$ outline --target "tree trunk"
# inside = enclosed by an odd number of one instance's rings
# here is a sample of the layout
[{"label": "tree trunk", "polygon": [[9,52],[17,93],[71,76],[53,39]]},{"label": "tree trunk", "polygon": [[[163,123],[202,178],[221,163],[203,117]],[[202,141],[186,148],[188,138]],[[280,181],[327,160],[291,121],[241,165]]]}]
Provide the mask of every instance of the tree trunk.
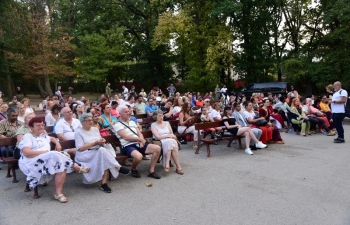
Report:
[{"label": "tree trunk", "polygon": [[282,80],[282,72],[280,66],[278,69],[278,82],[281,82]]},{"label": "tree trunk", "polygon": [[50,84],[49,78],[48,75],[44,75],[44,82],[45,92],[50,96],[54,95],[53,94]]},{"label": "tree trunk", "polygon": [[7,57],[4,51],[3,50],[4,64],[4,71],[6,75],[7,85],[7,93],[9,98],[11,98],[15,95],[15,91],[13,81],[9,71],[9,69]]},{"label": "tree trunk", "polygon": [[41,97],[44,98],[47,94],[42,87],[40,79],[37,79],[37,86],[38,86]]}]

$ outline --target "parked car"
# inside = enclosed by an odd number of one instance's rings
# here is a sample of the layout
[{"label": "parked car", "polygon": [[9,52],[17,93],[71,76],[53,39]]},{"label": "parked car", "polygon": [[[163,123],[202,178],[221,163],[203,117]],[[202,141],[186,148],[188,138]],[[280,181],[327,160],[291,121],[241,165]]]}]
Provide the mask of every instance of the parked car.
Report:
[{"label": "parked car", "polygon": [[273,96],[275,95],[282,94],[282,96],[286,97],[288,92],[291,90],[292,83],[284,82],[266,82],[262,83],[252,83],[248,85],[241,90],[241,93],[249,99],[252,95],[254,93],[262,93],[266,96],[269,91]]}]

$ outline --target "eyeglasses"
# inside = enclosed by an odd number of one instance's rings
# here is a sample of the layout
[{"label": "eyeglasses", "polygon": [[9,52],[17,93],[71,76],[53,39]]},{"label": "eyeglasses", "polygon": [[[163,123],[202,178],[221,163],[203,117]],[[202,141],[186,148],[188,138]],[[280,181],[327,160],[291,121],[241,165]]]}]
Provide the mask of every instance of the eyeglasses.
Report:
[{"label": "eyeglasses", "polygon": [[326,97],[321,98],[324,99],[326,99]]},{"label": "eyeglasses", "polygon": [[92,122],[92,119],[87,119],[83,121],[89,122]]},{"label": "eyeglasses", "polygon": [[73,127],[71,125],[70,128],[72,131],[73,132],[75,132]]}]

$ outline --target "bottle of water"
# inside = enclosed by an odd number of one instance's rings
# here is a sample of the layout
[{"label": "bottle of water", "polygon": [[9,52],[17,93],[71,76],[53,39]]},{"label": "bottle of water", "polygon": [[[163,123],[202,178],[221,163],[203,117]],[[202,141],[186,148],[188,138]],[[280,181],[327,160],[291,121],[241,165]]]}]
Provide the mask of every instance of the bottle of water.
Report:
[{"label": "bottle of water", "polygon": [[291,127],[289,130],[289,134],[292,134],[293,133],[293,129]]}]

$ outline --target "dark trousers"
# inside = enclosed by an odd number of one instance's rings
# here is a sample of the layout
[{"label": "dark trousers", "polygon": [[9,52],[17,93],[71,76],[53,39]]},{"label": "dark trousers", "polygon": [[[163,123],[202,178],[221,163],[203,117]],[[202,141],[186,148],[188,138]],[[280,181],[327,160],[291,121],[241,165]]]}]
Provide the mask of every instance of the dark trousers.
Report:
[{"label": "dark trousers", "polygon": [[342,122],[345,117],[345,113],[333,113],[333,122],[334,126],[336,129],[338,134],[338,138],[340,139],[344,139],[344,130],[342,124]]},{"label": "dark trousers", "polygon": [[9,157],[13,157],[13,151],[15,147],[16,146],[8,146],[8,151],[7,151],[5,146],[1,146],[0,149],[0,156],[5,157],[3,158]]},{"label": "dark trousers", "polygon": [[314,117],[310,116],[309,119],[311,126],[311,128],[309,129],[314,130],[316,129],[316,125],[319,124],[323,127],[324,130],[328,133],[330,130],[326,125],[325,121],[316,117]]},{"label": "dark trousers", "polygon": [[[282,116],[283,120],[287,122],[287,125],[289,128],[291,123],[286,114],[283,110],[280,110],[278,113]],[[283,126],[284,126],[284,124],[280,124]]]}]

